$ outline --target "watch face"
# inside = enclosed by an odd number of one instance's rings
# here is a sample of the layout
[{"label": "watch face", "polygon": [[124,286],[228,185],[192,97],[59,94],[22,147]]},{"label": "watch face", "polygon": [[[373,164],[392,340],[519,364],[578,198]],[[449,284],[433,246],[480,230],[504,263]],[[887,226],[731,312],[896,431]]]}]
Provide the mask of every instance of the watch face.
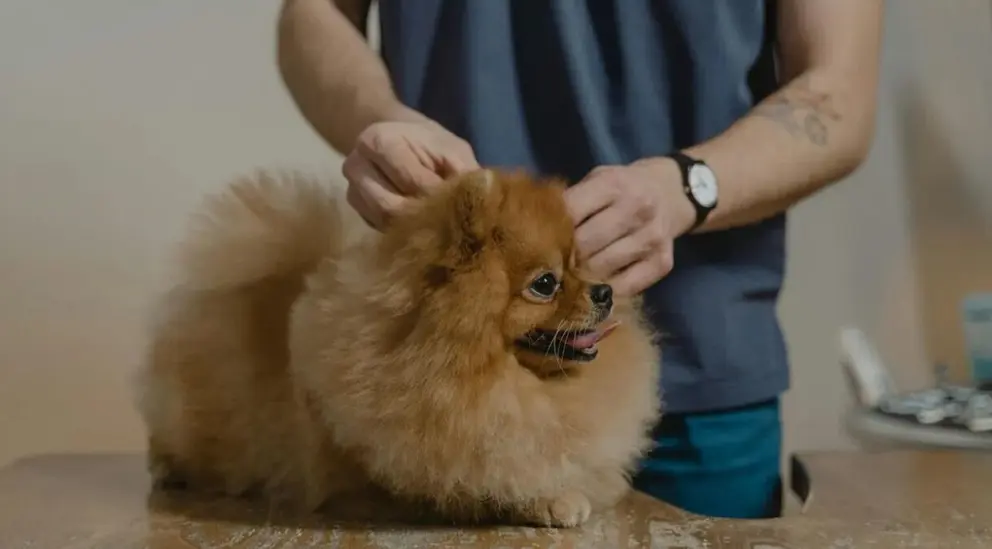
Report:
[{"label": "watch face", "polygon": [[704,165],[696,164],[690,170],[688,176],[688,183],[693,196],[700,205],[706,208],[712,207],[716,204],[718,192],[717,183],[715,175],[711,169]]}]

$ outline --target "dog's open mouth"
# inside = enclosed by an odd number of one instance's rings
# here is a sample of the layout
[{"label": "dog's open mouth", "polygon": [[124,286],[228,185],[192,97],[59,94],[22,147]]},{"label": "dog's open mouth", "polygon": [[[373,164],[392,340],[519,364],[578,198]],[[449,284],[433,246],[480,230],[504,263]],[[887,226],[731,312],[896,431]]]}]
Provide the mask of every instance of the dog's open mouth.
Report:
[{"label": "dog's open mouth", "polygon": [[552,331],[541,329],[535,329],[517,342],[518,346],[532,352],[548,356],[553,356],[564,360],[586,362],[595,359],[598,354],[598,344],[618,326],[619,322],[615,321],[610,321],[594,329],[575,331]]}]

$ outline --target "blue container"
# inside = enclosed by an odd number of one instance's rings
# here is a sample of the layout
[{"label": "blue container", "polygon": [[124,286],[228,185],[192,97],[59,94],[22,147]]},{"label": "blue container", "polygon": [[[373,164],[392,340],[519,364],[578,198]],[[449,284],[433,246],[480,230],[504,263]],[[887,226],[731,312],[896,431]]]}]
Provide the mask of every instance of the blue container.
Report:
[{"label": "blue container", "polygon": [[965,338],[971,363],[973,381],[976,385],[986,387],[992,385],[992,292],[983,294],[973,294],[966,296],[962,304]]}]

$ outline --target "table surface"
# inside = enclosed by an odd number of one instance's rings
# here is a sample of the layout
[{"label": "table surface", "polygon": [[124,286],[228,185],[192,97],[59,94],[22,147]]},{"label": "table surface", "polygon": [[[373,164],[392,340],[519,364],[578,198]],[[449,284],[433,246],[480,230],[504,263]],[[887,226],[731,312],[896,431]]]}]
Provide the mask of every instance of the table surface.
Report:
[{"label": "table surface", "polygon": [[701,518],[634,492],[615,509],[594,518],[582,528],[570,530],[504,527],[464,529],[367,523],[370,509],[356,503],[334,515],[338,518],[292,520],[243,502],[183,500],[162,493],[150,493],[142,458],[136,455],[55,455],[24,459],[0,471],[0,547],[7,549],[286,549],[320,547],[337,548],[583,548],[642,547],[794,549],[874,547],[887,548],[992,548],[992,454],[931,452],[894,452],[878,454],[846,453],[813,453],[799,456],[812,477],[812,493],[806,513],[774,520],[748,521]]}]

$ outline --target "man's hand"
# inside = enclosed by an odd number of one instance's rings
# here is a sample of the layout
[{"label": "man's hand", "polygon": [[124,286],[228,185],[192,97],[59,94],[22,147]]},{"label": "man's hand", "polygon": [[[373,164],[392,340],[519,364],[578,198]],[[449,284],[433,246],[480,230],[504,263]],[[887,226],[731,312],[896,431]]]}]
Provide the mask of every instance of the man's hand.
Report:
[{"label": "man's hand", "polygon": [[577,227],[576,237],[579,254],[593,274],[610,283],[618,295],[630,296],[638,294],[665,276],[673,268],[673,240],[692,227],[696,212],[683,190],[678,165],[671,159],[651,159],[624,166],[604,166],[595,169],[580,182],[566,191],[566,203]]},{"label": "man's hand", "polygon": [[369,225],[379,230],[383,229],[395,215],[401,212],[410,200],[428,194],[433,187],[448,177],[479,168],[478,163],[469,144],[434,122],[424,118],[423,120],[382,122],[371,125],[360,134],[355,147],[344,162],[343,173],[348,181],[347,201]]}]

